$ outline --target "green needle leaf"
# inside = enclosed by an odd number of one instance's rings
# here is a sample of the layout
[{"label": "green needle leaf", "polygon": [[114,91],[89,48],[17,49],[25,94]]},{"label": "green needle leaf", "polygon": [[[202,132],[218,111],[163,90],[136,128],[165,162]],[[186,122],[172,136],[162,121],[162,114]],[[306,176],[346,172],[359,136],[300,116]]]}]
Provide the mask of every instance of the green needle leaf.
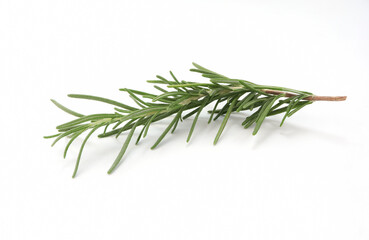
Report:
[{"label": "green needle leaf", "polygon": [[86,130],[89,126],[86,124],[82,125],[81,125],[77,127],[71,129],[59,135],[54,141],[51,146],[54,146],[60,139],[81,130]]},{"label": "green needle leaf", "polygon": [[222,78],[228,78],[222,75],[212,71],[201,66],[200,65],[193,62],[193,64],[192,62],[193,66],[194,66],[198,69],[191,69],[189,70],[191,71],[195,71],[196,73],[196,70],[199,72],[202,71],[202,73],[203,73],[207,74],[206,73],[215,75]]},{"label": "green needle leaf", "polygon": [[198,108],[196,109],[195,109],[192,111],[188,113],[184,116],[183,117],[184,120],[188,118],[194,114],[198,112],[199,108]]},{"label": "green needle leaf", "polygon": [[173,126],[178,119],[179,119],[181,112],[181,111],[177,113],[177,114],[168,126],[157,140],[151,148],[151,149],[155,149],[158,145],[163,139]]},{"label": "green needle leaf", "polygon": [[259,130],[261,125],[269,112],[274,103],[280,96],[277,96],[269,100],[263,105],[261,109],[257,120],[256,121],[256,125],[253,132],[253,135],[256,135],[258,131]]},{"label": "green needle leaf", "polygon": [[211,123],[212,119],[218,105],[221,101],[221,99],[218,99],[218,100],[214,106],[213,111],[212,109],[211,114],[208,121],[208,124]]},{"label": "green needle leaf", "polygon": [[181,92],[166,92],[158,96],[153,99],[153,102],[158,101],[160,99],[172,96],[179,96],[188,95],[187,93]]},{"label": "green needle leaf", "polygon": [[71,138],[69,142],[67,144],[65,148],[63,157],[66,158],[67,153],[70,146],[77,137],[81,135],[84,131],[85,130],[81,130],[81,131],[76,132]]},{"label": "green needle leaf", "polygon": [[90,136],[100,127],[102,126],[100,125],[101,126],[97,126],[92,129],[88,134],[84,140],[81,146],[78,157],[76,163],[74,171],[72,177],[73,179],[76,176],[78,169],[80,161],[84,147]]},{"label": "green needle leaf", "polygon": [[213,144],[216,145],[224,129],[227,122],[234,107],[238,99],[239,98],[234,98],[229,108],[228,109],[226,114],[223,120],[216,136]]},{"label": "green needle leaf", "polygon": [[48,139],[57,137],[62,134],[60,133],[56,134],[47,136],[44,136],[45,139]]},{"label": "green needle leaf", "polygon": [[140,132],[138,137],[137,137],[135,145],[139,145],[138,144],[140,140],[147,125],[145,124],[142,128]]},{"label": "green needle leaf", "polygon": [[84,116],[66,123],[58,126],[56,128],[61,130],[66,129],[79,124],[86,122],[95,120],[108,119],[114,118],[118,116],[120,116],[116,114],[94,114],[92,115]]},{"label": "green needle leaf", "polygon": [[284,116],[280,124],[280,126],[281,128],[283,124],[290,111],[295,104],[295,101],[298,101],[299,96],[297,96],[289,98],[291,99],[289,104],[287,108]]},{"label": "green needle leaf", "polygon": [[145,129],[145,131],[143,137],[145,138],[147,134],[149,127],[155,118],[156,118],[159,113],[160,112],[156,112],[149,120]]},{"label": "green needle leaf", "polygon": [[168,92],[168,91],[163,89],[160,87],[156,85],[154,85],[154,89],[155,88],[164,93]]},{"label": "green needle leaf", "polygon": [[90,95],[74,94],[69,94],[68,96],[72,98],[78,98],[82,99],[98,101],[106,103],[123,108],[123,109],[132,110],[136,110],[137,108],[132,107],[118,102],[116,101],[105,98]]},{"label": "green needle leaf", "polygon": [[136,119],[133,119],[129,121],[120,129],[121,130],[117,133],[116,138],[118,138],[119,137],[121,133],[127,129],[129,129],[128,126],[132,124],[135,120]]},{"label": "green needle leaf", "polygon": [[111,174],[115,169],[121,160],[130,142],[134,132],[137,126],[138,122],[138,120],[133,126],[130,131],[119,153],[112,165],[108,171],[108,174]]},{"label": "green needle leaf", "polygon": [[171,70],[170,73],[172,77],[175,81],[175,82],[179,84],[180,83],[175,76]]},{"label": "green needle leaf", "polygon": [[310,104],[312,104],[312,102],[310,101],[306,101],[308,102],[305,102],[293,109],[288,115],[288,117],[290,117],[298,111],[304,107]]},{"label": "green needle leaf", "polygon": [[66,107],[62,105],[56,101],[52,99],[51,98],[52,103],[53,103],[59,108],[67,113],[71,114],[72,115],[77,117],[81,117],[85,115],[81,114],[69,109]]},{"label": "green needle leaf", "polygon": [[142,100],[135,95],[131,90],[127,89],[126,90],[129,94],[132,99],[135,100],[136,103],[143,108],[148,107],[146,106],[150,106],[151,105],[147,103]]},{"label": "green needle leaf", "polygon": [[239,112],[243,109],[246,104],[257,94],[255,93],[251,93],[249,94],[248,94],[246,98],[243,100],[242,101],[240,105],[237,109],[236,111]]},{"label": "green needle leaf", "polygon": [[189,142],[191,138],[193,132],[199,116],[202,110],[206,105],[208,103],[208,99],[205,100],[207,101],[204,100],[201,106],[197,109],[197,113],[194,119],[192,124],[187,138],[187,142]]}]

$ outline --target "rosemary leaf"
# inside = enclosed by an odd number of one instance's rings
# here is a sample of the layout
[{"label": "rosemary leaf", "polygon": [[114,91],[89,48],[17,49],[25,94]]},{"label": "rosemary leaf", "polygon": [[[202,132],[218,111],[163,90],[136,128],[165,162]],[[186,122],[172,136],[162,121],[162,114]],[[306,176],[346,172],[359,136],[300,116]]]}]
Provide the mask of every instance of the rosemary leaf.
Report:
[{"label": "rosemary leaf", "polygon": [[82,153],[85,145],[91,135],[100,127],[102,126],[100,125],[95,127],[88,133],[88,134],[85,138],[81,146],[77,159],[75,166],[75,167],[72,177],[73,179],[76,176],[78,169]]},{"label": "rosemary leaf", "polygon": [[120,151],[118,155],[112,165],[108,171],[108,174],[111,174],[117,166],[122,158],[127,148],[135,130],[137,126],[138,122],[136,122],[131,129]]},{"label": "rosemary leaf", "polygon": [[234,99],[230,105],[224,118],[219,129],[214,141],[214,145],[216,145],[223,131],[228,120],[235,105],[238,99],[239,98],[234,98]]}]

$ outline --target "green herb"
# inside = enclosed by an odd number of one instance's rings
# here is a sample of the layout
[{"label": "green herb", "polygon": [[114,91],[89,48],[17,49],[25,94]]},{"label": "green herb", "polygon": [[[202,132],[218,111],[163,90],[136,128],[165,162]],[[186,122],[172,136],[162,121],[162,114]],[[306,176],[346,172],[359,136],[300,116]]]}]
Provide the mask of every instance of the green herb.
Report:
[{"label": "green herb", "polygon": [[217,143],[230,117],[233,112],[251,111],[242,124],[246,129],[255,123],[253,135],[257,134],[266,117],[284,113],[281,126],[287,117],[291,116],[303,107],[316,101],[343,101],[347,97],[316,96],[311,93],[287,88],[254,84],[248,81],[229,78],[193,63],[194,68],[189,71],[200,73],[204,77],[209,79],[211,83],[203,83],[183,81],[179,81],[170,70],[171,81],[159,75],[156,80],[148,80],[149,83],[164,85],[167,90],[157,85],[153,85],[161,93],[153,94],[131,89],[124,88],[119,90],[127,92],[138,107],[134,107],[109,99],[95,96],[76,94],[70,94],[69,97],[103,102],[114,106],[115,112],[111,113],[84,115],[69,109],[54,100],[51,100],[57,107],[77,118],[56,127],[59,133],[44,138],[55,138],[54,144],[64,137],[70,137],[64,152],[64,158],[73,141],[84,132],[89,131],[81,146],[77,159],[73,177],[76,176],[84,146],[91,135],[99,128],[104,127],[104,131],[97,136],[102,138],[114,135],[118,137],[121,133],[129,130],[129,133],[117,157],[108,171],[109,174],[113,172],[119,164],[136,130],[141,127],[141,131],[136,140],[136,144],[143,138],[145,138],[152,123],[174,116],[170,123],[151,148],[154,149],[170,131],[174,132],[179,122],[195,114],[187,139],[187,143],[192,136],[200,114],[206,106],[216,103],[210,112],[209,123],[224,115],[223,120],[215,137],[214,145]]}]

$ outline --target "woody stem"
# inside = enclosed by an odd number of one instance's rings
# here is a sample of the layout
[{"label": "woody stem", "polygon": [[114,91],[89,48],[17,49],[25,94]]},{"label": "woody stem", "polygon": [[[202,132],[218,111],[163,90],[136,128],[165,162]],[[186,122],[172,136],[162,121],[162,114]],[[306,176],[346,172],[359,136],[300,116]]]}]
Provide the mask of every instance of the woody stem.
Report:
[{"label": "woody stem", "polygon": [[[304,100],[313,101],[345,101],[347,97],[348,96],[317,96],[314,95],[304,98]],[[296,94],[288,92],[281,91],[275,90],[266,89],[262,89],[263,92],[270,94],[276,95],[285,94],[286,97],[289,97],[296,96]]]}]

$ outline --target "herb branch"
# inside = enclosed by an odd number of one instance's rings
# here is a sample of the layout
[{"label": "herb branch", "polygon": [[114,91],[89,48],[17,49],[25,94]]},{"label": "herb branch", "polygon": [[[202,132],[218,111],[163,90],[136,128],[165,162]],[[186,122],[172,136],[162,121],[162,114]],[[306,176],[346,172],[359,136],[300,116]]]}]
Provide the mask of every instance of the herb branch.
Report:
[{"label": "herb branch", "polygon": [[[153,94],[131,89],[124,88],[120,89],[128,94],[137,105],[137,107],[130,106],[110,99],[95,96],[78,94],[69,94],[68,97],[102,102],[112,105],[115,111],[111,113],[84,115],[69,109],[54,100],[50,100],[59,108],[77,118],[56,127],[58,133],[44,138],[54,138],[53,147],[61,138],[70,137],[64,152],[64,159],[72,142],[83,133],[89,131],[80,148],[72,177],[76,176],[85,144],[93,133],[100,128],[104,128],[103,132],[97,136],[101,138],[112,136],[119,137],[124,131],[129,131],[121,150],[109,170],[109,174],[113,172],[119,164],[131,141],[136,130],[142,128],[136,140],[136,144],[147,135],[150,125],[153,123],[169,117],[174,116],[170,123],[150,149],[155,149],[169,132],[173,133],[179,123],[195,114],[187,139],[188,143],[193,134],[200,114],[206,106],[216,103],[210,112],[209,122],[217,120],[222,115],[223,119],[214,140],[214,145],[217,143],[232,113],[246,111],[252,112],[245,119],[241,125],[245,128],[255,125],[253,135],[257,134],[265,118],[273,115],[284,114],[280,126],[282,126],[286,118],[291,116],[304,107],[316,101],[346,101],[346,96],[316,96],[309,92],[274,86],[260,85],[244,80],[229,78],[194,63],[194,67],[190,71],[199,73],[210,81],[208,83],[190,82],[177,79],[175,75],[170,71],[170,80],[158,75],[156,80],[149,80],[160,93]],[[165,90],[160,86],[166,86]]]}]

